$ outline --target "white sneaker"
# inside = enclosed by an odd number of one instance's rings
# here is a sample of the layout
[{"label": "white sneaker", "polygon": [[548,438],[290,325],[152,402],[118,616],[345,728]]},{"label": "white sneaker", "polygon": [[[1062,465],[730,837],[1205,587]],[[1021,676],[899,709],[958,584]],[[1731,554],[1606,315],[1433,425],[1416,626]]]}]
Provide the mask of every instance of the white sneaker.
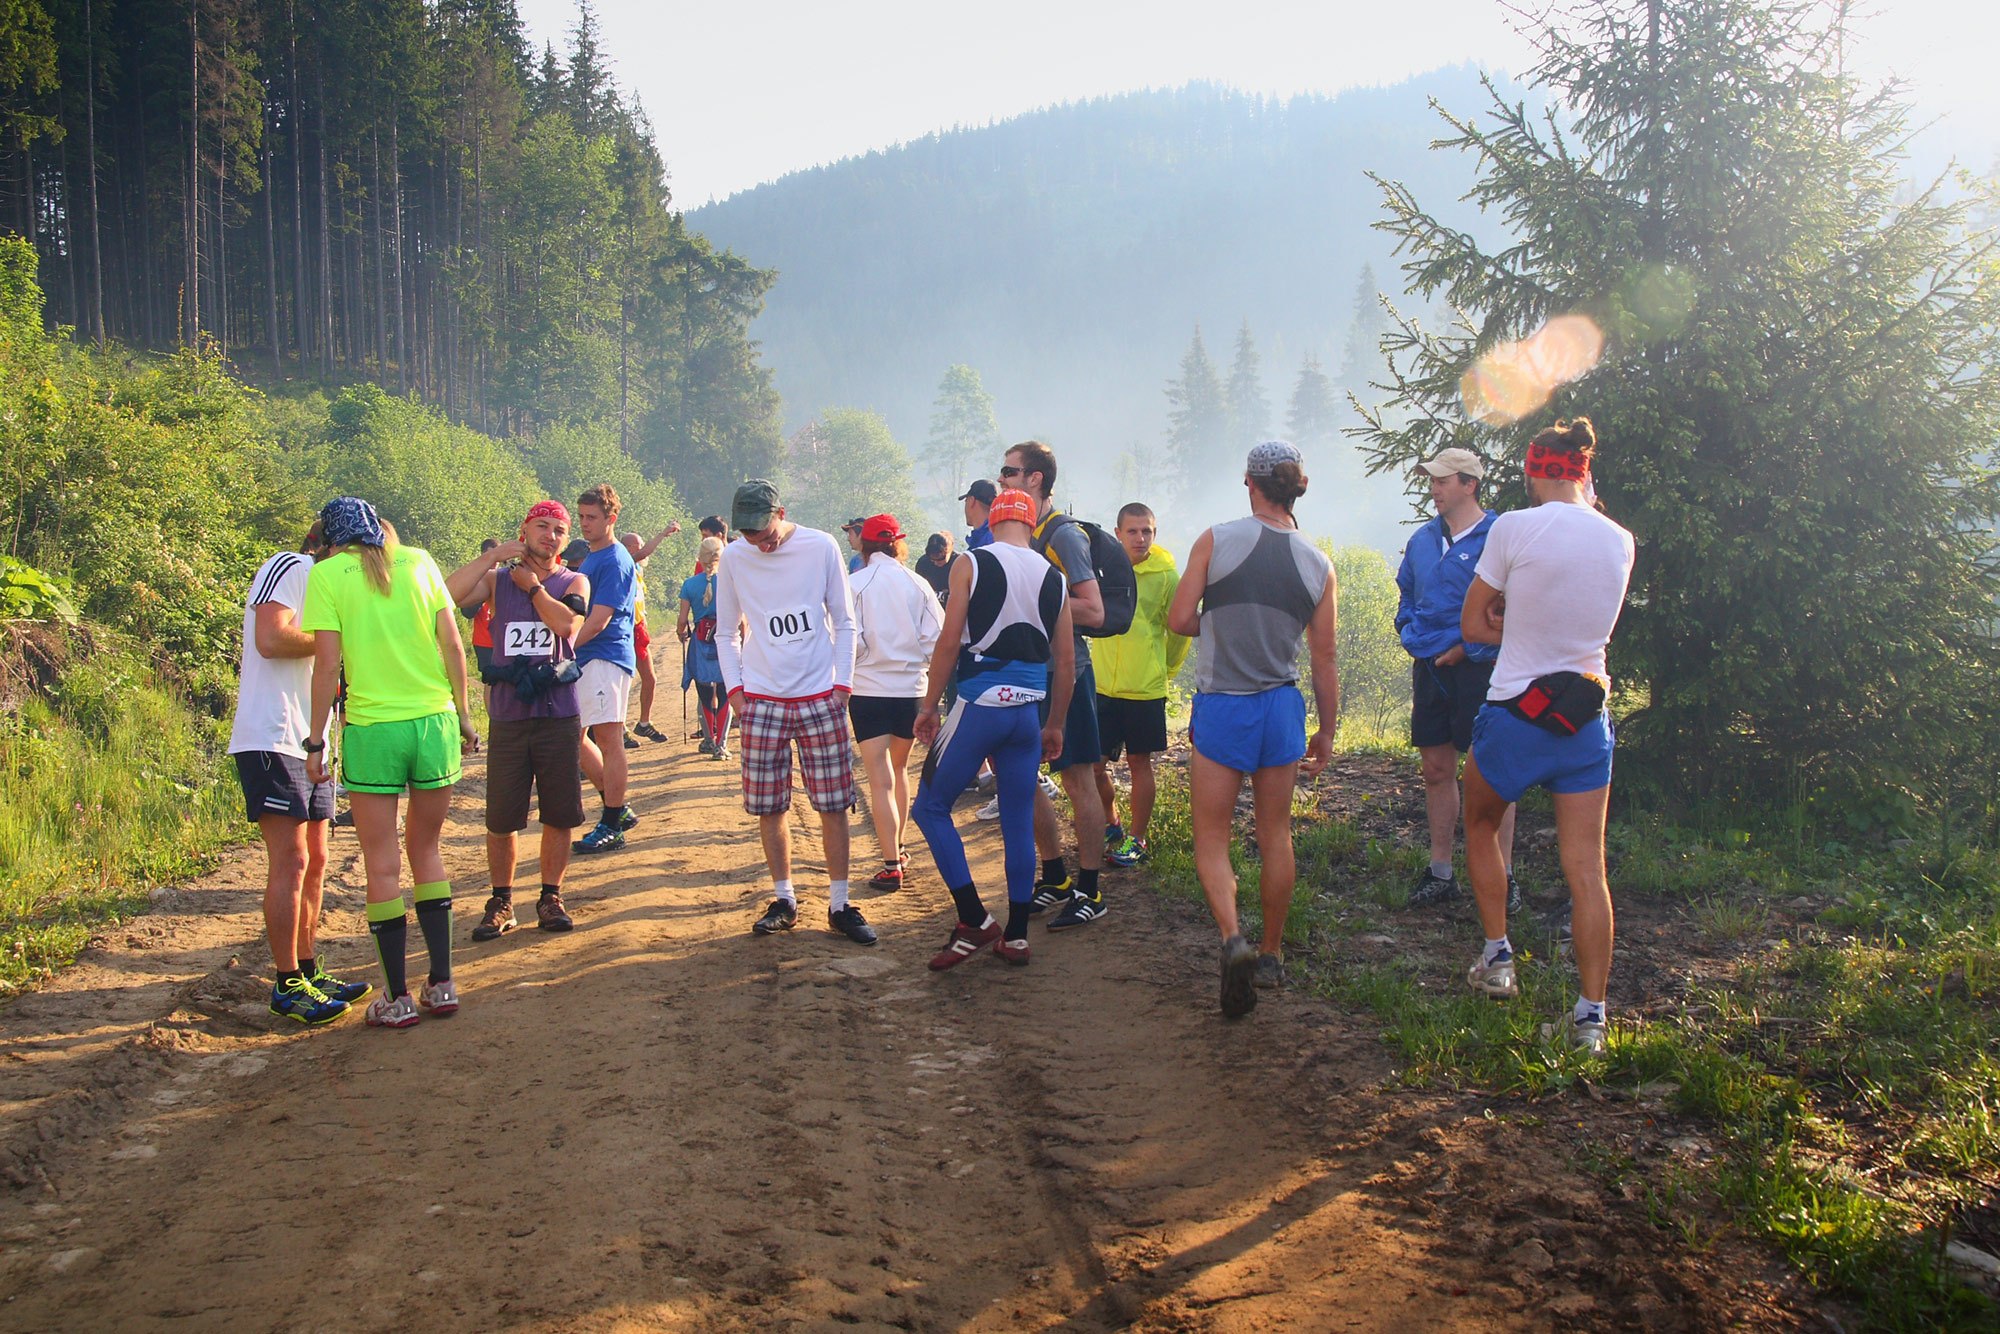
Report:
[{"label": "white sneaker", "polygon": [[419,1004],[424,1012],[432,1015],[443,1016],[455,1013],[459,1007],[459,1003],[452,978],[435,983],[424,983],[419,994]]},{"label": "white sneaker", "polygon": [[1038,780],[1041,791],[1053,801],[1063,795],[1063,790],[1052,776],[1045,772],[1038,775]]},{"label": "white sneaker", "polygon": [[408,993],[391,999],[385,996],[377,996],[367,1007],[364,1018],[367,1025],[402,1029],[418,1024],[421,1017]]},{"label": "white sneaker", "polygon": [[1000,817],[999,799],[997,796],[978,809],[975,818],[981,821],[994,821]]},{"label": "white sneaker", "polygon": [[1518,984],[1515,969],[1515,956],[1507,950],[1487,964],[1476,960],[1467,972],[1467,984],[1476,992],[1497,1000],[1512,999],[1518,995]]},{"label": "white sneaker", "polygon": [[1568,1040],[1570,1048],[1589,1056],[1596,1057],[1605,1055],[1608,1047],[1608,1027],[1605,1022],[1572,1019]]}]

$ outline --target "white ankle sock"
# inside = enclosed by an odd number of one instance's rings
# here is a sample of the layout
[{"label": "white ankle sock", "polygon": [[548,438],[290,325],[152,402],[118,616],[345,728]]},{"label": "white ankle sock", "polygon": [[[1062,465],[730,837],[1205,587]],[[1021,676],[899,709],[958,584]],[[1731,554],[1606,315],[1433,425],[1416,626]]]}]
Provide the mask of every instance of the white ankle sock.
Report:
[{"label": "white ankle sock", "polygon": [[1606,1004],[1602,1002],[1592,1002],[1580,995],[1573,1009],[1573,1022],[1579,1023],[1588,1022],[1603,1023],[1607,1021],[1608,1011]]},{"label": "white ankle sock", "polygon": [[1448,880],[1453,878],[1453,864],[1449,860],[1441,861],[1433,860],[1430,864],[1430,872],[1432,876],[1438,879]]},{"label": "white ankle sock", "polygon": [[790,879],[774,880],[774,897],[796,905],[795,893]]},{"label": "white ankle sock", "polygon": [[1511,953],[1511,945],[1508,937],[1504,936],[1498,939],[1486,939],[1481,958],[1481,966],[1490,965],[1501,953]]},{"label": "white ankle sock", "polygon": [[844,879],[830,881],[829,900],[829,913],[837,913],[848,907],[849,889],[849,881]]}]

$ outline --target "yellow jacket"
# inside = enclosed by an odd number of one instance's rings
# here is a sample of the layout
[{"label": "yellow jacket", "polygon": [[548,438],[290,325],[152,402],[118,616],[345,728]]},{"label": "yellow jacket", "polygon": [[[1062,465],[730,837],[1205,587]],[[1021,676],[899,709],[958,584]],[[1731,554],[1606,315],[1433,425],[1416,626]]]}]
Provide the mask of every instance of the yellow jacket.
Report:
[{"label": "yellow jacket", "polygon": [[1179,574],[1175,560],[1167,549],[1156,544],[1134,568],[1137,579],[1137,601],[1131,628],[1124,634],[1090,641],[1098,695],[1131,700],[1165,698],[1169,681],[1178,673],[1190,649],[1191,640],[1166,629],[1167,613],[1178,586]]}]

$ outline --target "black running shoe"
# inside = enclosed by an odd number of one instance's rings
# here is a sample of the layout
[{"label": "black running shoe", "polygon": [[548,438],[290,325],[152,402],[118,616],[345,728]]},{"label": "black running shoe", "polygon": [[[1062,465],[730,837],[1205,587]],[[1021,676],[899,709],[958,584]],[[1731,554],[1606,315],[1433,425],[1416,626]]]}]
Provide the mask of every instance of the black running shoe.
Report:
[{"label": "black running shoe", "polygon": [[828,920],[830,929],[845,936],[850,940],[860,945],[871,946],[877,943],[878,937],[876,931],[868,925],[859,908],[851,904],[837,912],[829,912]]},{"label": "black running shoe", "polygon": [[1525,906],[1523,892],[1514,877],[1510,874],[1507,878],[1507,885],[1508,893],[1506,910],[1510,916],[1522,912]]},{"label": "black running shoe", "polygon": [[1455,876],[1438,877],[1427,867],[1422,875],[1407,897],[1406,906],[1412,908],[1430,907],[1456,898],[1460,892]]},{"label": "black running shoe", "polygon": [[1040,881],[1035,885],[1030,910],[1031,915],[1039,915],[1048,909],[1067,904],[1074,895],[1074,878],[1066,874],[1060,882]]},{"label": "black running shoe", "polygon": [[1085,925],[1100,919],[1106,914],[1107,907],[1103,894],[1100,890],[1097,894],[1087,896],[1079,892],[1073,893],[1065,907],[1047,923],[1047,929],[1053,931]]},{"label": "black running shoe", "polygon": [[768,935],[791,929],[795,925],[797,917],[796,904],[792,901],[780,898],[774,898],[763,915],[752,925],[753,934]]}]

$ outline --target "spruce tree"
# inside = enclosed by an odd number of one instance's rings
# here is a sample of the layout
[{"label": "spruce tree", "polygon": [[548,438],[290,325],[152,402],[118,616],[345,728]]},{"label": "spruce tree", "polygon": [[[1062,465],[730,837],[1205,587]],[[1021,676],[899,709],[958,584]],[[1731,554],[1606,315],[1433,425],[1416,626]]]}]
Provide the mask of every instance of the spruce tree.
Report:
[{"label": "spruce tree", "polygon": [[[1734,789],[1765,795],[1907,781],[1964,743],[1991,693],[1993,576],[1984,518],[1995,512],[1994,478],[1981,459],[2000,432],[2000,279],[1990,243],[1967,235],[1965,207],[1908,187],[1897,171],[1908,124],[1893,95],[1864,90],[1838,67],[1839,18],[1802,4],[1738,0],[1617,0],[1568,25],[1541,29],[1534,82],[1569,109],[1544,118],[1496,97],[1483,119],[1453,116],[1446,146],[1476,154],[1481,172],[1469,198],[1511,225],[1517,244],[1496,254],[1431,216],[1407,188],[1382,180],[1386,218],[1413,291],[1464,311],[1464,327],[1436,333],[1401,317],[1385,342],[1390,400],[1354,430],[1376,471],[1404,472],[1445,446],[1467,446],[1501,461],[1502,503],[1521,503],[1514,471],[1529,435],[1558,416],[1590,415],[1601,437],[1597,487],[1610,515],[1636,532],[1640,551],[1631,596],[1612,647],[1612,669],[1635,705],[1619,736],[1670,789],[1700,798]],[[1599,366],[1512,425],[1482,425],[1460,408],[1460,379],[1486,351],[1571,311],[1588,315],[1607,338]]]},{"label": "spruce tree", "polygon": [[1308,354],[1302,364],[1290,399],[1286,422],[1290,440],[1303,449],[1328,446],[1334,442],[1338,430],[1340,406],[1333,383],[1322,368],[1316,354]]},{"label": "spruce tree", "polygon": [[1230,376],[1225,391],[1227,422],[1226,436],[1229,448],[1246,451],[1269,434],[1270,409],[1261,378],[1260,361],[1247,320],[1240,327]]},{"label": "spruce tree", "polygon": [[950,496],[961,495],[967,475],[986,476],[999,452],[1000,435],[992,396],[985,389],[976,368],[957,363],[946,370],[934,401],[925,458],[934,476],[948,483]]},{"label": "spruce tree", "polygon": [[1189,346],[1182,358],[1179,377],[1169,382],[1165,390],[1169,403],[1168,451],[1180,490],[1200,486],[1226,454],[1228,416],[1224,388],[1197,324]]}]

